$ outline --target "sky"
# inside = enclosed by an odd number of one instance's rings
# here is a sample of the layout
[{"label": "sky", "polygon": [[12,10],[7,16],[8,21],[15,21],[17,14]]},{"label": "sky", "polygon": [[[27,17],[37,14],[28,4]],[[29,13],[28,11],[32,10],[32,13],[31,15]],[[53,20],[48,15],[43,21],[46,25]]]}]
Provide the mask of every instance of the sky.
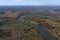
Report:
[{"label": "sky", "polygon": [[0,0],[0,5],[60,5],[60,0]]}]

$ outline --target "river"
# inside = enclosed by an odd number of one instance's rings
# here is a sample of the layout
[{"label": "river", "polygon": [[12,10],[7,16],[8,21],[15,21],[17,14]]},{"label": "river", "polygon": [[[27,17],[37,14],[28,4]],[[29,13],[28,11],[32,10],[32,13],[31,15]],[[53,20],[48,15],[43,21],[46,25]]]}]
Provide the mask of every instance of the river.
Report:
[{"label": "river", "polygon": [[[51,34],[47,29],[42,27],[43,26],[36,26],[32,25],[32,26],[32,28],[38,32],[40,34],[41,34],[44,39],[45,40],[59,40]],[[24,16],[20,16],[18,20],[18,21],[27,25],[31,25],[30,23],[25,23],[24,20]]]}]

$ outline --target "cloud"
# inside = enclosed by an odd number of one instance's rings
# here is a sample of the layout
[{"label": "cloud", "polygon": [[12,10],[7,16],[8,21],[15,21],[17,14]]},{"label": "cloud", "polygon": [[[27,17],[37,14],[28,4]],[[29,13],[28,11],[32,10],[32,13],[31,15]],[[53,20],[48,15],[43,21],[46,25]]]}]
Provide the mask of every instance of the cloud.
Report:
[{"label": "cloud", "polygon": [[24,1],[21,0],[0,0],[0,5],[17,5],[21,3],[22,2]]}]

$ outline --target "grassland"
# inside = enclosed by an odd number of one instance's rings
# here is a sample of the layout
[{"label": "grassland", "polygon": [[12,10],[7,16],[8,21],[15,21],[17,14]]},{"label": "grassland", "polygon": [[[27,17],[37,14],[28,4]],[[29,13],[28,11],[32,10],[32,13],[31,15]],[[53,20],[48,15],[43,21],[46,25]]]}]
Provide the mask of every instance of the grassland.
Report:
[{"label": "grassland", "polygon": [[5,24],[0,25],[0,40],[43,40],[43,37],[39,34],[33,29],[32,28],[31,26],[26,25],[22,23],[19,23],[17,19],[17,16],[16,18],[14,17],[2,17],[4,18],[0,18],[0,21]]},{"label": "grassland", "polygon": [[40,26],[45,26],[45,27],[52,35],[56,37],[60,40],[60,19],[53,18],[49,18],[45,16],[38,16],[34,15],[36,16],[26,16],[25,19],[26,20],[30,22],[35,25]]}]

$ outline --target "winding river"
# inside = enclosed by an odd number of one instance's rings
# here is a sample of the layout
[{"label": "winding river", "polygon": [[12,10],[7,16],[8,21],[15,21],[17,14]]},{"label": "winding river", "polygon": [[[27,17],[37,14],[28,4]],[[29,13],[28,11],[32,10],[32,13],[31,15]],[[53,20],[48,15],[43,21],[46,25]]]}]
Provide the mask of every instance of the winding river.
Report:
[{"label": "winding river", "polygon": [[[41,34],[44,39],[45,40],[59,40],[51,34],[46,28],[43,28],[43,26],[36,26],[32,25],[32,28],[38,32],[40,34]],[[18,21],[27,25],[31,25],[31,24],[27,22],[28,23],[24,22],[24,16],[20,16],[18,20]]]}]

